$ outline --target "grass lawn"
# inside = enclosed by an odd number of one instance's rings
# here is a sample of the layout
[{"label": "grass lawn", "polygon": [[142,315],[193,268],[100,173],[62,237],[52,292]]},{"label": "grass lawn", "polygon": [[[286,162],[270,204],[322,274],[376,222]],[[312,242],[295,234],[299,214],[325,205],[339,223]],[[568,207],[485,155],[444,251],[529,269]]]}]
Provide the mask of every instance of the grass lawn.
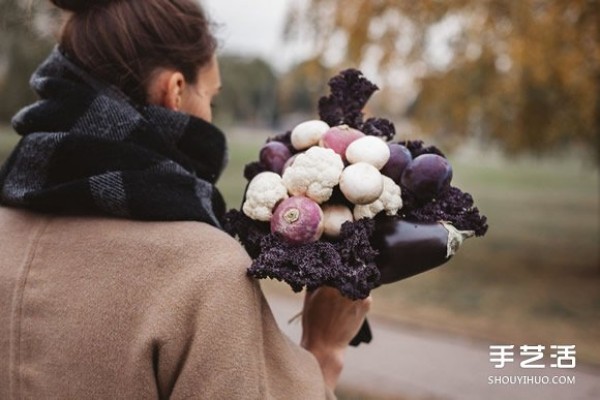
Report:
[{"label": "grass lawn", "polygon": [[[454,184],[473,195],[480,210],[488,217],[490,228],[486,237],[468,240],[461,251],[445,266],[406,280],[379,288],[374,291],[374,312],[393,321],[416,324],[486,339],[491,343],[530,344],[577,344],[577,361],[600,365],[600,226],[599,196],[600,187],[598,170],[573,156],[549,160],[524,159],[508,160],[487,154],[476,153],[474,157],[450,157],[454,170]],[[245,182],[242,176],[243,166],[257,158],[258,150],[266,137],[266,133],[234,132],[230,136],[230,163],[218,185],[230,207],[239,207]],[[0,158],[4,157],[17,136],[0,134]],[[266,292],[291,293],[291,289],[281,283],[265,283]]]}]

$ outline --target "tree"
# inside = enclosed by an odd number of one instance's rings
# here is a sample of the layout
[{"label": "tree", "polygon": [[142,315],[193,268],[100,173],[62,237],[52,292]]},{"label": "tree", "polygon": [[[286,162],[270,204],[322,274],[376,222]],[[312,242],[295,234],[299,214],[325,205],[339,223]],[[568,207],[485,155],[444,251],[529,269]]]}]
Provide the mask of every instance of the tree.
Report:
[{"label": "tree", "polygon": [[310,0],[307,8],[294,8],[290,15],[290,25],[297,29],[288,31],[289,38],[305,27],[309,28],[320,56],[324,57],[334,49],[344,48],[339,65],[360,65],[366,61],[376,63],[383,76],[389,76],[401,69],[413,75],[418,87],[418,95],[406,113],[422,131],[459,135],[474,135],[500,144],[511,152],[526,150],[542,152],[573,143],[583,144],[600,160],[600,2],[596,0],[431,0],[350,0],[342,2],[331,0]]},{"label": "tree", "polygon": [[293,66],[284,74],[280,78],[278,84],[278,102],[281,113],[286,114],[292,114],[297,113],[316,116],[318,100],[327,90],[326,83],[332,71],[328,69],[317,59],[310,59]]},{"label": "tree", "polygon": [[216,101],[216,118],[222,123],[233,122],[237,123],[241,122],[256,125],[273,125],[278,115],[278,111],[276,101],[277,79],[271,66],[262,59],[242,57],[233,55],[222,55],[219,60],[222,79],[222,89]]}]

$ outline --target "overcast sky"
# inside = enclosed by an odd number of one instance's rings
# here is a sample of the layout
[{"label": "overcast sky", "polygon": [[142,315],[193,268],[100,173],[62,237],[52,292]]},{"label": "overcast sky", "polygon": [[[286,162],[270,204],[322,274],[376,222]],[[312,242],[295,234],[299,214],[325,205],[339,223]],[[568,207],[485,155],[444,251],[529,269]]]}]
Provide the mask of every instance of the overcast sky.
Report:
[{"label": "overcast sky", "polygon": [[248,55],[260,55],[280,70],[285,68],[293,62],[300,60],[306,53],[306,49],[299,45],[284,44],[282,36],[284,28],[285,18],[289,5],[292,1],[296,3],[301,0],[202,0],[201,2],[211,18],[218,26],[216,34],[221,44],[221,52],[233,52]]},{"label": "overcast sky", "polygon": [[[200,0],[210,17],[217,25],[216,35],[221,45],[220,53],[227,52],[262,57],[280,72],[284,72],[288,68],[295,63],[306,59],[311,53],[311,42],[283,43],[283,32],[287,13],[291,4],[296,4],[306,5],[308,0]],[[391,77],[393,85],[407,91],[412,90],[412,78],[404,69],[397,69]],[[378,64],[369,63],[367,59],[359,68],[372,80],[378,82]],[[444,48],[437,46],[443,56]],[[441,39],[445,38],[442,33]]]}]

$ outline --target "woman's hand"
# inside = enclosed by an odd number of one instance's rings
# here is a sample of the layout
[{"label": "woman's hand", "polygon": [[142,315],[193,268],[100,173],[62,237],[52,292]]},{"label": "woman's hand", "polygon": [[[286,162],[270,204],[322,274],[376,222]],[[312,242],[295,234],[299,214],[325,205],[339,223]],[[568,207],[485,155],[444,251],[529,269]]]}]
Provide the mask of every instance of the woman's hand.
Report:
[{"label": "woman's hand", "polygon": [[302,319],[303,330],[301,342],[301,346],[313,353],[319,362],[326,384],[332,391],[335,387],[342,369],[345,351],[353,337],[357,334],[371,305],[371,297],[361,300],[354,301],[342,296],[338,290],[330,287],[321,287],[312,292],[308,292],[305,297]]}]

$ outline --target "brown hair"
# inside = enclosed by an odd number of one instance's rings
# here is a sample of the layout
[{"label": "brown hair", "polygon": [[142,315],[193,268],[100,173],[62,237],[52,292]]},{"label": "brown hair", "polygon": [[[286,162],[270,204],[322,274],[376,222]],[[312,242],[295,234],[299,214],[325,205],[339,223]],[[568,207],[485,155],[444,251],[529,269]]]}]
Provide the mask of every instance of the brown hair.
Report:
[{"label": "brown hair", "polygon": [[209,63],[216,49],[216,41],[210,30],[209,23],[197,0],[49,0],[57,6],[73,12],[63,27],[58,46],[77,63],[98,79],[116,86],[135,101],[142,103],[147,101],[147,85],[153,71],[161,67],[172,68],[182,73],[188,82],[195,83],[199,69]]}]

